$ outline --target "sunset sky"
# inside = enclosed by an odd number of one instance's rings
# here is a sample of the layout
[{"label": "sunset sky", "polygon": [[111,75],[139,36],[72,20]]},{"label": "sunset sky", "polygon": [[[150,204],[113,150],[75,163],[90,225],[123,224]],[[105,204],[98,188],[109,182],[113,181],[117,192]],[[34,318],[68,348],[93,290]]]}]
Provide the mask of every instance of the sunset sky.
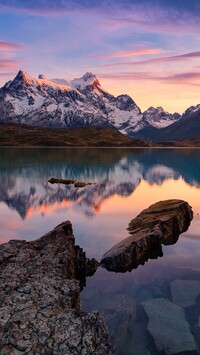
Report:
[{"label": "sunset sky", "polygon": [[86,72],[90,71],[96,74],[104,88],[115,95],[125,93],[129,94],[143,111],[150,106],[162,106],[170,112],[176,111],[182,113],[187,107],[200,103],[200,0],[75,0],[0,0],[0,85],[13,78],[19,69],[25,70],[32,75],[44,74],[50,78],[63,78],[70,79],[81,76]]}]

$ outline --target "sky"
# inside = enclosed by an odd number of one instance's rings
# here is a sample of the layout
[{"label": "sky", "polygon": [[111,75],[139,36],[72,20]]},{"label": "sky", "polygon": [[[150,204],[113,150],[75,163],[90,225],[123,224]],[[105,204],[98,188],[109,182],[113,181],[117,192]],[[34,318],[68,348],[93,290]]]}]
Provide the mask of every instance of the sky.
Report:
[{"label": "sky", "polygon": [[190,105],[200,104],[200,0],[72,0],[0,0],[0,87],[9,80],[14,78],[17,72],[21,69],[36,77],[41,73],[51,78],[60,78],[71,79],[82,76],[85,72],[90,71],[96,75],[105,89],[114,95],[129,94],[143,111],[150,106],[162,106],[169,112],[184,112]]}]

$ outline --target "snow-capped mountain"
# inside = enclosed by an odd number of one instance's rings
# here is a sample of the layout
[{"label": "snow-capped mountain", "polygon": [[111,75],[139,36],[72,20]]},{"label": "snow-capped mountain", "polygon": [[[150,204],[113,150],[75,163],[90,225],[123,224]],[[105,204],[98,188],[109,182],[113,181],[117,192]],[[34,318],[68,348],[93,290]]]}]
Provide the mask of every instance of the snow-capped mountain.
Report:
[{"label": "snow-capped mountain", "polygon": [[0,122],[6,122],[23,123],[31,125],[36,125],[48,127],[71,127],[94,126],[113,127],[125,134],[131,134],[149,125],[145,120],[141,111],[132,98],[126,95],[113,96],[103,89],[95,75],[91,73],[87,73],[82,77],[68,82],[64,79],[49,79],[41,74],[37,79],[20,70],[14,80],[8,82],[0,90]]},{"label": "snow-capped mountain", "polygon": [[182,118],[183,116],[183,118],[188,117],[192,114],[195,113],[200,110],[200,104],[195,105],[197,106],[191,106],[187,109],[186,110],[183,114]]},{"label": "snow-capped mountain", "polygon": [[159,129],[162,128],[166,127],[178,121],[181,117],[181,115],[177,113],[171,114],[167,112],[161,107],[153,108],[155,107],[149,107],[143,114],[146,119],[147,122],[152,126]]}]

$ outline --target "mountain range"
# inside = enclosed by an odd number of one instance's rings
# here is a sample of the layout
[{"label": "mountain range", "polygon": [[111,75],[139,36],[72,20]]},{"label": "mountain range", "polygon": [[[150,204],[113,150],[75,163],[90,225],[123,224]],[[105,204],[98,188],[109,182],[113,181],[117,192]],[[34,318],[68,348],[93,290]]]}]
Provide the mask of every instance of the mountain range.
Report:
[{"label": "mountain range", "polygon": [[130,96],[126,95],[113,96],[104,89],[95,75],[89,72],[79,78],[69,81],[62,79],[49,79],[43,75],[39,75],[37,79],[20,70],[14,79],[6,83],[0,90],[0,123],[9,123],[22,124],[52,128],[60,128],[99,127],[112,128],[130,137],[157,142],[188,139],[200,137],[200,105],[189,107],[182,116],[177,113],[171,114],[167,112],[161,107],[150,107],[143,113]]}]

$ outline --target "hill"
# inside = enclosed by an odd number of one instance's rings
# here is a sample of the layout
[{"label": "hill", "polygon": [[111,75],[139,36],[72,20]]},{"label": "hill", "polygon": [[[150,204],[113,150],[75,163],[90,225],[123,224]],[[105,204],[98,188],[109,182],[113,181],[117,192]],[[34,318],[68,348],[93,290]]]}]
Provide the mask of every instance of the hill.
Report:
[{"label": "hill", "polygon": [[68,129],[62,128],[49,128],[15,124],[0,124],[0,146],[21,146],[25,147],[32,146],[55,146],[60,147],[64,146],[71,147],[76,146],[87,147],[150,147],[155,145],[138,139],[129,138],[118,131],[111,128],[84,127],[80,128],[72,128]]}]

